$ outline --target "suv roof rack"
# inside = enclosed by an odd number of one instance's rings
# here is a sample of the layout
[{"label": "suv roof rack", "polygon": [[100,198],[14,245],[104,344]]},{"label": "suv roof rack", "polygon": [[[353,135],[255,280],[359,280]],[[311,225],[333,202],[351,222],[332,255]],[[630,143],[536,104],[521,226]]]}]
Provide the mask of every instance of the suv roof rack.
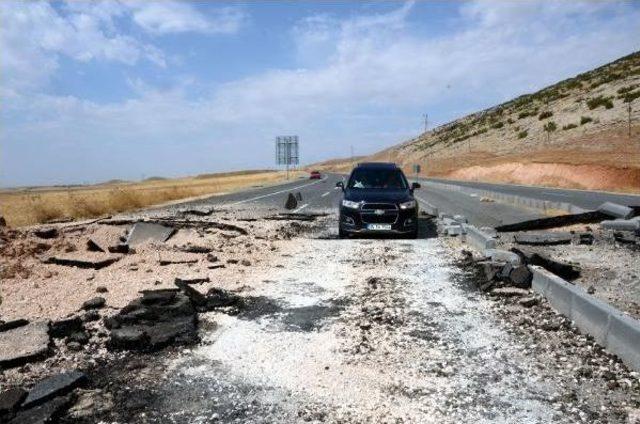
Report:
[{"label": "suv roof rack", "polygon": [[385,168],[397,168],[397,166],[395,163],[387,162],[364,162],[356,164],[359,167],[366,167]]}]

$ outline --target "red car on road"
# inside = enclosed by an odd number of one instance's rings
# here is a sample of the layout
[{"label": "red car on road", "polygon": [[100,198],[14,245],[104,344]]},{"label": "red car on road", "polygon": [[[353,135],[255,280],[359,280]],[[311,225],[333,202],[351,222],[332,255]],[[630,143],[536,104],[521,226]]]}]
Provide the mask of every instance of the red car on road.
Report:
[{"label": "red car on road", "polygon": [[322,177],[320,171],[314,170],[315,171],[311,171],[310,175],[310,179],[321,179]]}]

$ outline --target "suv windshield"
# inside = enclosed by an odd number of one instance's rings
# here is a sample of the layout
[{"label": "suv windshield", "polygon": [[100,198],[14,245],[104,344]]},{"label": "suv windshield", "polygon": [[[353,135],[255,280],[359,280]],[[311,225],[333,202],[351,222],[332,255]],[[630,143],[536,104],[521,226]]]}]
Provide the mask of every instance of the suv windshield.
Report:
[{"label": "suv windshield", "polygon": [[348,188],[353,189],[407,189],[407,183],[402,173],[399,169],[372,169],[360,168],[355,170],[354,169],[348,184]]}]

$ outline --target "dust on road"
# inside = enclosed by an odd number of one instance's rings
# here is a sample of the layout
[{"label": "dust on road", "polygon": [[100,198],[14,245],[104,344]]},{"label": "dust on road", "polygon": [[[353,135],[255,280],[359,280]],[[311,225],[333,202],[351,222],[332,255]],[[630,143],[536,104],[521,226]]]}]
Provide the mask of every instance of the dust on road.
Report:
[{"label": "dust on road", "polygon": [[172,363],[149,420],[153,422],[357,422],[550,422],[556,413],[549,402],[557,389],[523,352],[523,347],[502,330],[496,321],[489,301],[470,290],[459,270],[453,267],[453,252],[437,239],[405,240],[312,240],[293,240],[282,253],[283,267],[264,269],[251,278],[265,282],[246,294],[260,300],[255,303],[258,312],[235,315],[212,313],[204,318],[216,323],[216,328],[204,337],[204,345],[185,352]]}]

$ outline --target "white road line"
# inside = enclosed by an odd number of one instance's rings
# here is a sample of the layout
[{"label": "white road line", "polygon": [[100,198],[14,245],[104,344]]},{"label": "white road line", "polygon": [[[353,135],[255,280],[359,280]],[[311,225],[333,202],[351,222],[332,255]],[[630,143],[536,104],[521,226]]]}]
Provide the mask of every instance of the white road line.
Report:
[{"label": "white road line", "polygon": [[330,194],[332,192],[327,192],[323,194],[322,193],[321,197],[324,197]]},{"label": "white road line", "polygon": [[294,210],[293,212],[296,213],[300,211],[309,205],[307,204],[305,204],[300,207]]},{"label": "white road line", "polygon": [[232,206],[261,199],[279,194],[305,187],[312,185],[317,184],[324,180],[319,180],[313,182],[290,188],[266,194],[243,200],[227,204],[224,206]]}]

